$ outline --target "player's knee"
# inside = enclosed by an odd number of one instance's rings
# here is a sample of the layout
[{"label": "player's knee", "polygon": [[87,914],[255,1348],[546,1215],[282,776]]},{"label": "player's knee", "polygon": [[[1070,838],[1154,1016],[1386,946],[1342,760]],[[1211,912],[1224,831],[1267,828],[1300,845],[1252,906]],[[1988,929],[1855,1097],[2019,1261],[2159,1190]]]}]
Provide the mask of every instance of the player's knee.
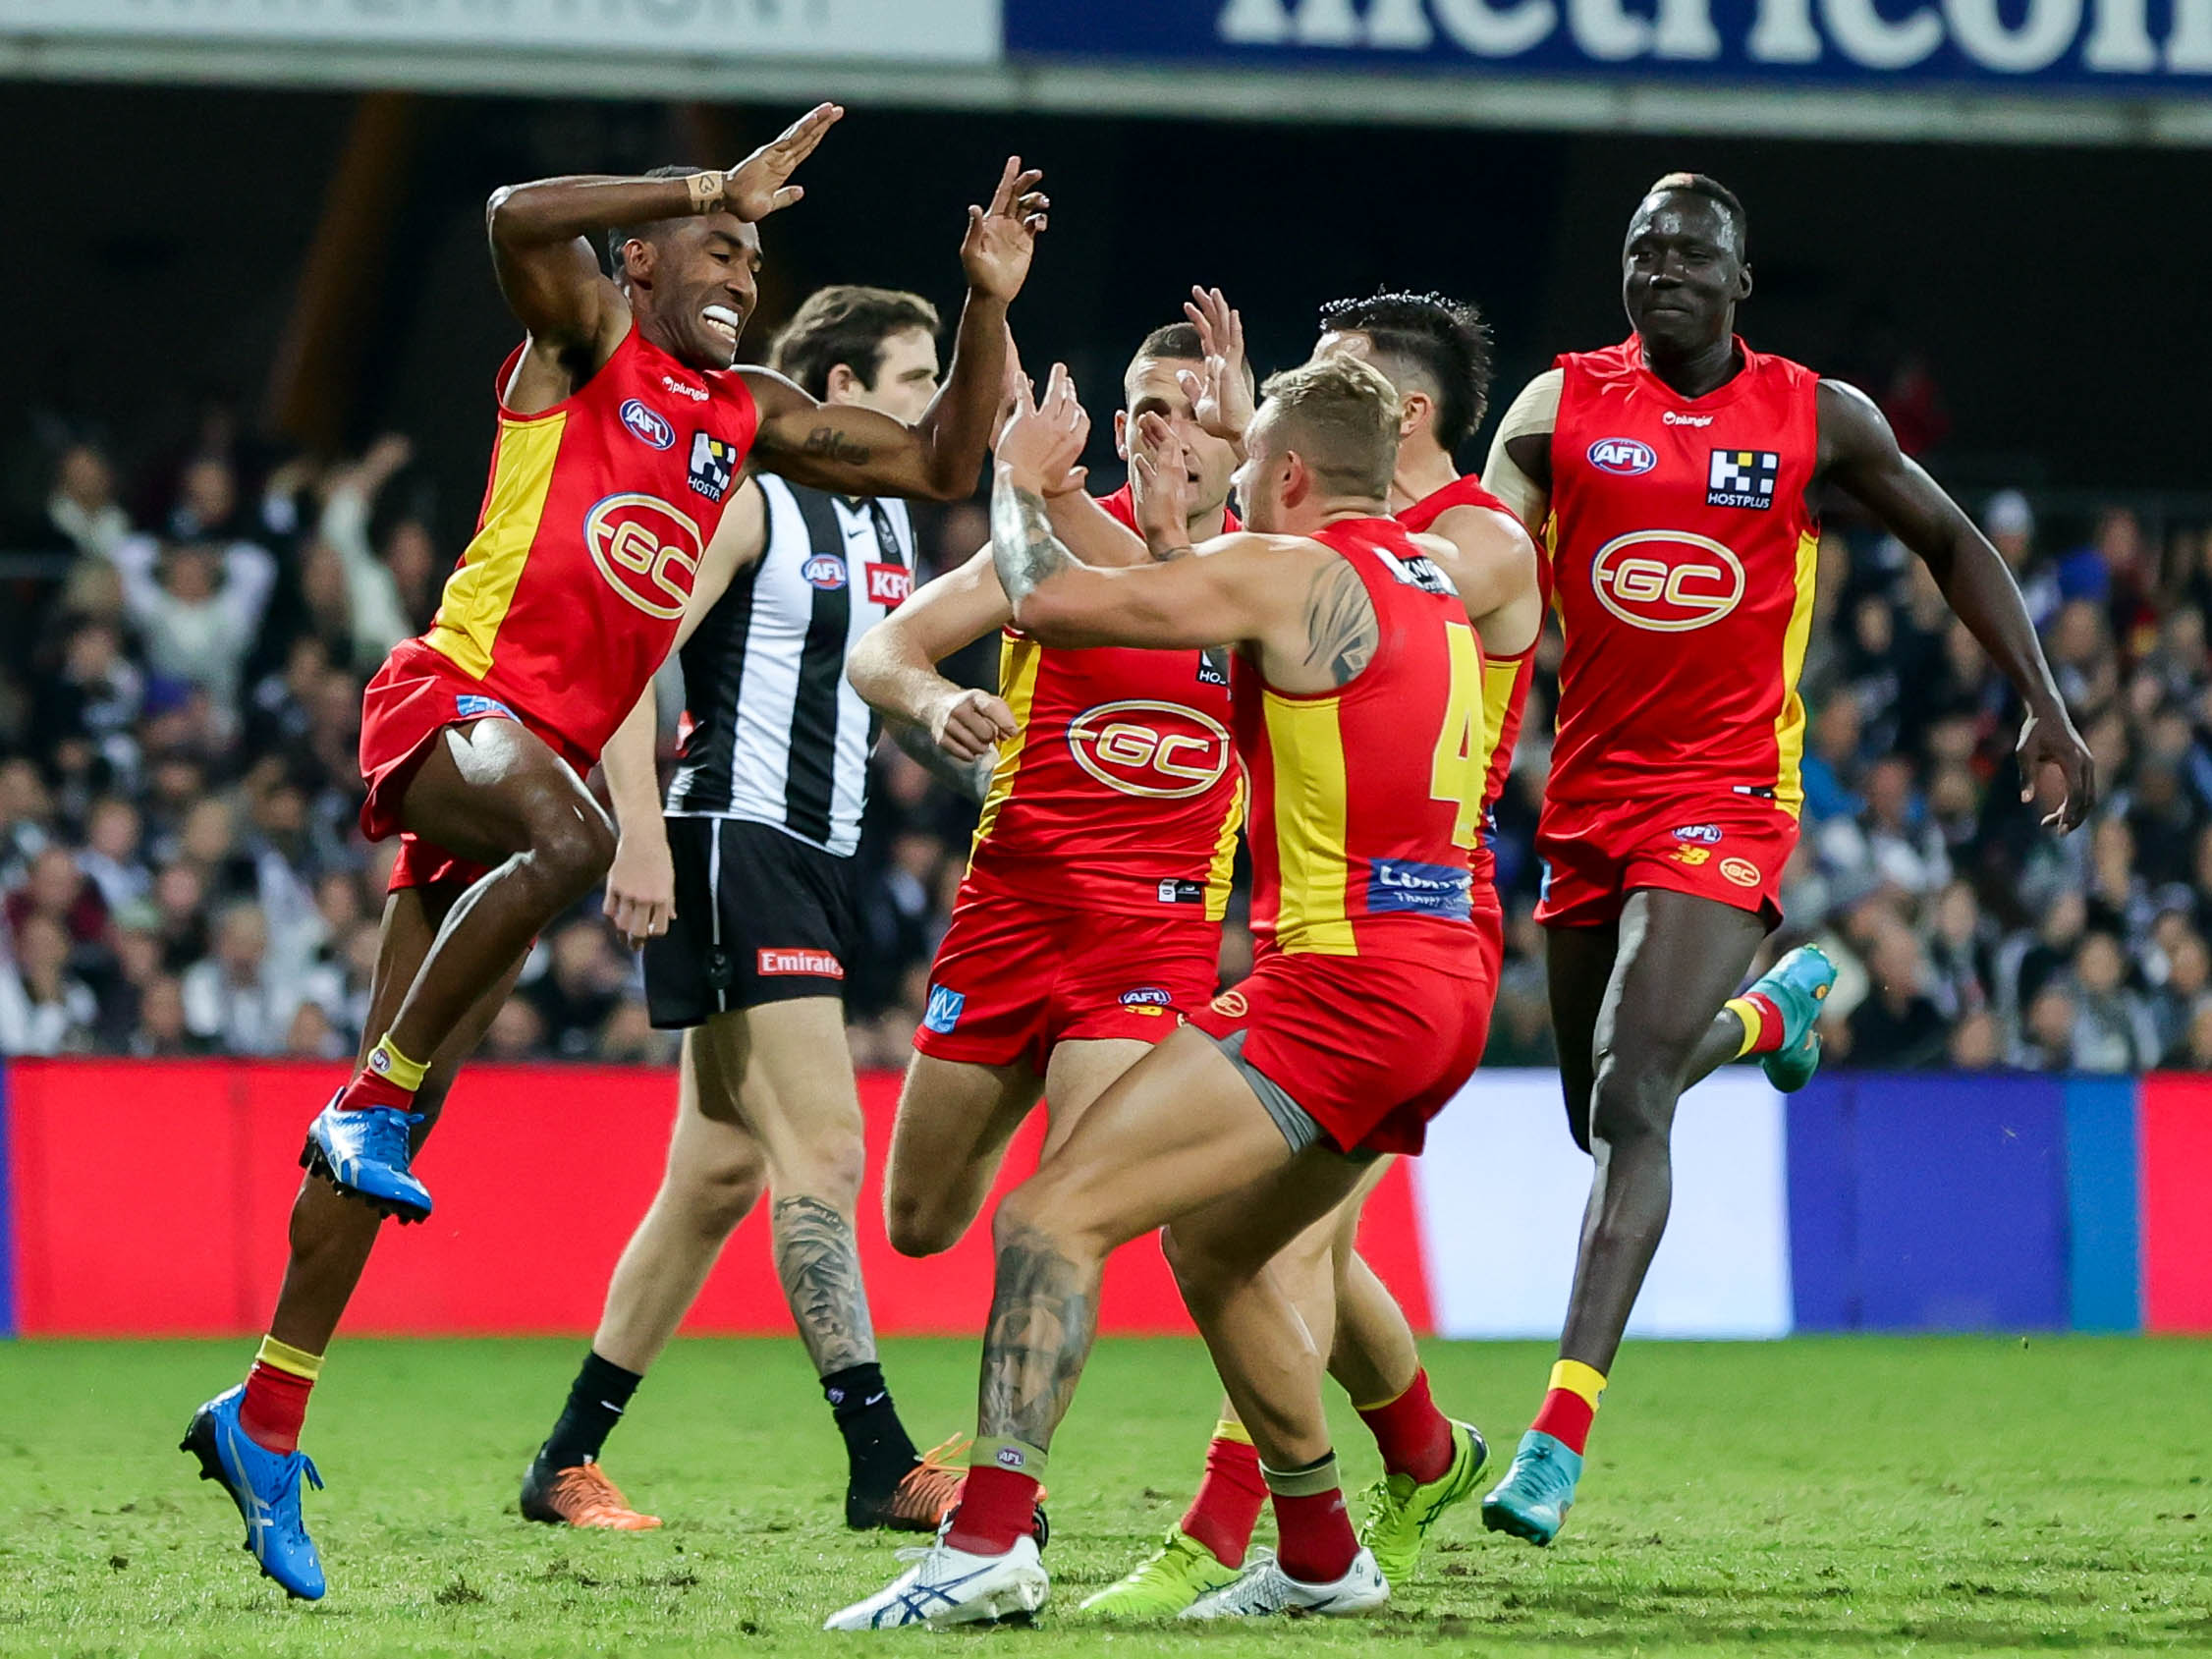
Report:
[{"label": "player's knee", "polygon": [[865,1171],[865,1145],[858,1124],[828,1126],[809,1135],[803,1147],[790,1159],[791,1168],[778,1167],[771,1172],[772,1184],[781,1195],[805,1193],[850,1214],[856,1206]]},{"label": "player's knee", "polygon": [[892,1247],[902,1255],[918,1258],[943,1253],[960,1241],[971,1216],[957,1211],[949,1195],[924,1196],[911,1191],[887,1191],[885,1201],[886,1230]]},{"label": "player's knee", "polygon": [[702,1237],[718,1240],[726,1237],[752,1211],[767,1184],[766,1165],[757,1153],[736,1150],[697,1160],[684,1173],[680,1189],[683,1214]]},{"label": "player's knee", "polygon": [[1670,1132],[1675,1100],[1680,1088],[1680,1070],[1659,1056],[1610,1056],[1600,1069],[1591,1089],[1588,1120],[1592,1137],[1616,1149],[1629,1144],[1666,1139]]},{"label": "player's knee", "polygon": [[560,909],[579,900],[603,880],[616,853],[616,833],[597,803],[571,799],[539,816],[531,837],[530,857]]},{"label": "player's knee", "polygon": [[1071,1203],[1048,1167],[1042,1169],[1009,1192],[1001,1201],[993,1219],[994,1246],[1001,1253],[1010,1246],[1042,1244],[1064,1254],[1079,1248],[1087,1230],[1082,1225],[1079,1206]]},{"label": "player's knee", "polygon": [[1161,1248],[1188,1306],[1196,1312],[1220,1303],[1240,1284],[1250,1278],[1249,1266],[1219,1247],[1219,1241],[1192,1237],[1171,1225],[1160,1230]]}]

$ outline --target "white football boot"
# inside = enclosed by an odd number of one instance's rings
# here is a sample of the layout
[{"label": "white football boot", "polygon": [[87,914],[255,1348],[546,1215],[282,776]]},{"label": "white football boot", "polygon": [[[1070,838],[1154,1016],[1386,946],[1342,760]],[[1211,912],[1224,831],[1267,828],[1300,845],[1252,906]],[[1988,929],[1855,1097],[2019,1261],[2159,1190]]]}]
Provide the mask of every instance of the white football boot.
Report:
[{"label": "white football boot", "polygon": [[1371,1612],[1387,1604],[1391,1592],[1369,1550],[1361,1548],[1343,1577],[1328,1583],[1305,1583],[1284,1574],[1272,1552],[1260,1551],[1234,1581],[1201,1597],[1179,1615],[1185,1619],[1221,1619],[1277,1616],[1352,1617]]},{"label": "white football boot", "polygon": [[822,1628],[831,1631],[868,1631],[917,1625],[935,1628],[1025,1618],[1044,1604],[1050,1584],[1034,1537],[1023,1534],[1006,1555],[978,1555],[952,1548],[941,1540],[925,1548],[902,1549],[898,1555],[916,1564],[883,1590],[829,1617]]}]

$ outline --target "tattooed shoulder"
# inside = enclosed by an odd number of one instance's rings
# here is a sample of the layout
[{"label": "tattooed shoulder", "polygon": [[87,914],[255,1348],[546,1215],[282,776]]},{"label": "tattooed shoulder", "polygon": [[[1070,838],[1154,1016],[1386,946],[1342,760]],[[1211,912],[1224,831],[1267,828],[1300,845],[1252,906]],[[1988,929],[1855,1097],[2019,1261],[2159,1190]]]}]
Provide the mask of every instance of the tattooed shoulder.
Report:
[{"label": "tattooed shoulder", "polygon": [[1342,557],[1332,557],[1311,577],[1304,610],[1308,646],[1304,659],[1306,665],[1326,668],[1337,686],[1346,685],[1369,664],[1379,641],[1379,628],[1373,605],[1355,570]]}]

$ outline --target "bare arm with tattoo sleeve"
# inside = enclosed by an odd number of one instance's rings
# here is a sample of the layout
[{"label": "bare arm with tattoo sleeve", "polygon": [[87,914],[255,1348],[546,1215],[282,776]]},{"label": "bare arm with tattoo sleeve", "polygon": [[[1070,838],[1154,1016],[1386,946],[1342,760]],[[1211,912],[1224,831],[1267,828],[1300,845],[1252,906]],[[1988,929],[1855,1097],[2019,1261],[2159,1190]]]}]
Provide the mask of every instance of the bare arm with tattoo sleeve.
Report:
[{"label": "bare arm with tattoo sleeve", "polygon": [[931,581],[862,637],[848,659],[847,678],[860,696],[886,720],[893,742],[951,787],[980,801],[995,765],[996,746],[1018,730],[1012,711],[1000,697],[981,690],[961,687],[938,672],[935,664],[972,641],[1006,626],[1013,614],[994,573],[988,548],[962,566]]}]

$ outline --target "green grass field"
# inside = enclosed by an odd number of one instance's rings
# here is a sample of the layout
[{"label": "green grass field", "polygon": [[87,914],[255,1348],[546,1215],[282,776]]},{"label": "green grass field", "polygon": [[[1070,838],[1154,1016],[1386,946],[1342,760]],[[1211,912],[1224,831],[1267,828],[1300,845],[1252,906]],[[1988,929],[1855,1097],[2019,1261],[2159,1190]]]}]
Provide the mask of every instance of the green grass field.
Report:
[{"label": "green grass field", "polygon": [[[565,1390],[579,1348],[570,1342],[344,1343],[326,1373],[306,1441],[331,1486],[308,1502],[333,1587],[321,1604],[293,1606],[252,1571],[230,1504],[173,1449],[191,1407],[234,1378],[248,1345],[0,1344],[0,1652],[496,1653],[815,1651],[846,1641],[991,1640],[1025,1654],[1367,1650],[1398,1644],[1540,1652],[1956,1652],[1999,1649],[2212,1648],[2212,1345],[2165,1340],[1993,1339],[1632,1346],[1599,1423],[1580,1507],[1548,1552],[1483,1534],[1472,1513],[1455,1514],[1384,1620],[1230,1631],[1087,1626],[1071,1615],[1081,1595],[1118,1574],[1179,1515],[1211,1415],[1210,1370],[1193,1343],[1102,1343],[1054,1454],[1054,1600],[1034,1631],[824,1637],[820,1617],[888,1578],[895,1540],[850,1535],[839,1525],[840,1448],[796,1342],[682,1343],[651,1377],[607,1456],[610,1473],[669,1525],[644,1535],[581,1534],[524,1524],[515,1513],[516,1477]],[[1439,1398],[1510,1448],[1540,1387],[1548,1355],[1534,1347],[1435,1344],[1429,1356]],[[917,1435],[964,1427],[974,1392],[971,1344],[891,1344],[886,1366]],[[1349,1413],[1338,1429],[1353,1483],[1373,1475],[1372,1451]]]}]

